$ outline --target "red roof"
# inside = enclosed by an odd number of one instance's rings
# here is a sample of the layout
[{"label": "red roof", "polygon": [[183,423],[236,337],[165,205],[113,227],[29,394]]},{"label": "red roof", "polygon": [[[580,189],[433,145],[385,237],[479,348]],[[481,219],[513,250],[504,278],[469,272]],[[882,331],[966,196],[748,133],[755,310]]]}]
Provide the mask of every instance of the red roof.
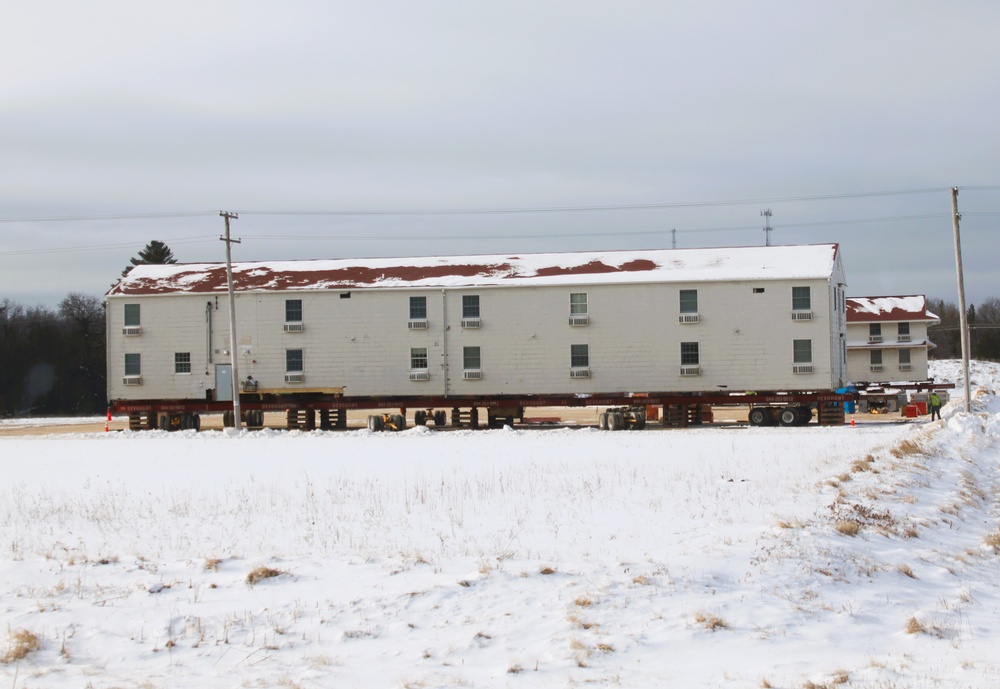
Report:
[{"label": "red roof", "polygon": [[911,295],[906,296],[856,297],[847,298],[846,302],[848,323],[881,322],[912,321],[929,321],[940,322],[939,316],[928,311],[925,295]]}]

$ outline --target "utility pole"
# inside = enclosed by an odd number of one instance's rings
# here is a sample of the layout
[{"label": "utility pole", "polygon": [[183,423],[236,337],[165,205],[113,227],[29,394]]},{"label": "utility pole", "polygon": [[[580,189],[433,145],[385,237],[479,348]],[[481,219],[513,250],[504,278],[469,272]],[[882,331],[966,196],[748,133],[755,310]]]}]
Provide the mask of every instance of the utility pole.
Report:
[{"label": "utility pole", "polygon": [[761,211],[761,216],[765,218],[765,225],[764,229],[765,235],[765,246],[771,246],[771,233],[772,229],[770,225],[770,220],[772,213],[770,209],[766,209]]},{"label": "utility pole", "polygon": [[969,377],[970,361],[970,347],[968,321],[965,294],[959,226],[960,222],[960,214],[958,208],[958,186],[951,189],[952,201],[953,225],[959,300],[960,324],[960,337],[962,356],[965,402],[964,411],[971,414],[971,389]]},{"label": "utility pole", "polygon": [[232,272],[231,247],[233,243],[241,243],[241,240],[234,240],[230,238],[230,219],[238,219],[238,214],[220,211],[220,216],[224,217],[225,227],[225,236],[219,238],[226,243],[226,266],[228,293],[230,328],[230,352],[232,375],[232,389],[234,424],[235,430],[240,430],[241,424],[240,391],[238,367],[235,302]]}]

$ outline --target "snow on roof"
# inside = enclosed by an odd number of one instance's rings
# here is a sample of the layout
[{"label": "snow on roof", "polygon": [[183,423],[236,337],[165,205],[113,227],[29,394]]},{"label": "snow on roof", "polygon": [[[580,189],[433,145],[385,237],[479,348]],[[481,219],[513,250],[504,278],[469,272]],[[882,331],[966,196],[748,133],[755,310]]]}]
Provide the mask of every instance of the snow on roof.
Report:
[{"label": "snow on roof", "polygon": [[[826,278],[832,274],[837,258],[838,244],[724,248],[433,257],[276,261],[233,263],[234,287],[239,291],[323,290],[328,289],[477,287],[481,286],[711,281]],[[108,296],[120,296],[177,293],[213,293],[227,290],[225,263],[137,265],[108,292]]]},{"label": "snow on roof", "polygon": [[846,301],[848,322],[910,321],[919,320],[939,321],[938,317],[927,310],[926,299],[924,295],[912,295],[910,296],[848,297]]}]

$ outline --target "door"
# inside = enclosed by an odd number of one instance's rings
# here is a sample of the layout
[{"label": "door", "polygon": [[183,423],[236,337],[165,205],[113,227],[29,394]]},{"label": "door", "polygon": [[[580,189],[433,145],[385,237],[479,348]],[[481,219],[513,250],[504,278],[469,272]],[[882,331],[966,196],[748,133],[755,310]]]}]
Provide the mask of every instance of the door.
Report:
[{"label": "door", "polygon": [[233,397],[232,392],[233,381],[232,364],[217,364],[215,368],[215,400],[220,401],[232,401]]}]

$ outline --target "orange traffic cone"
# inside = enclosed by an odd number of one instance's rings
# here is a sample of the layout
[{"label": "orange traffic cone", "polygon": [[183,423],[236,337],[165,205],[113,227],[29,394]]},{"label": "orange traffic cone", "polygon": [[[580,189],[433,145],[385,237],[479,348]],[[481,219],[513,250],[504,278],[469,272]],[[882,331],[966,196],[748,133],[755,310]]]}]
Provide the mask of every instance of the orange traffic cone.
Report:
[{"label": "orange traffic cone", "polygon": [[105,432],[109,432],[109,425],[112,418],[111,408],[108,408],[107,416],[106,421],[105,428]]}]

